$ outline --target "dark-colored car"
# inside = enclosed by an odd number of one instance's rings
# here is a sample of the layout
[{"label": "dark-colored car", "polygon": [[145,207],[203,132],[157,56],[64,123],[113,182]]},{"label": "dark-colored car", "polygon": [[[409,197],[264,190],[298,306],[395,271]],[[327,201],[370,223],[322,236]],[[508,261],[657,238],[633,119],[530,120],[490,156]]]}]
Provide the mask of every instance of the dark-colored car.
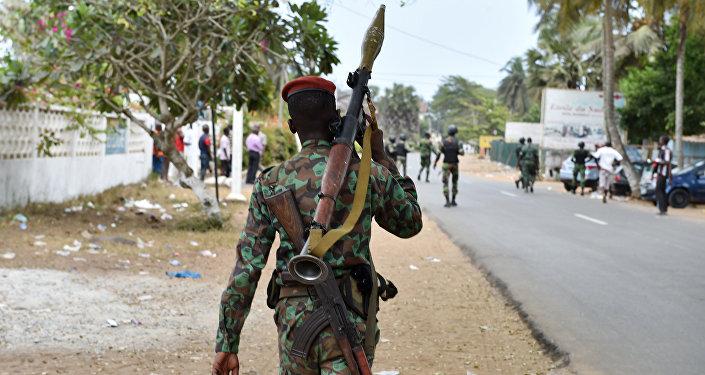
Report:
[{"label": "dark-colored car", "polygon": [[[631,189],[628,180],[625,173],[623,169],[620,169],[620,173],[616,174],[610,187],[610,193],[617,195],[631,195]],[[650,164],[644,161],[633,161],[632,164],[640,180],[644,170],[649,168]]]},{"label": "dark-colored car", "polygon": [[[683,169],[677,168],[672,171],[673,186],[668,182],[666,186],[666,192],[670,206],[676,208],[684,208],[694,201],[705,202],[705,159],[701,159],[687,165]],[[656,179],[646,179],[642,179],[641,190],[642,199],[655,201],[655,189]]]}]

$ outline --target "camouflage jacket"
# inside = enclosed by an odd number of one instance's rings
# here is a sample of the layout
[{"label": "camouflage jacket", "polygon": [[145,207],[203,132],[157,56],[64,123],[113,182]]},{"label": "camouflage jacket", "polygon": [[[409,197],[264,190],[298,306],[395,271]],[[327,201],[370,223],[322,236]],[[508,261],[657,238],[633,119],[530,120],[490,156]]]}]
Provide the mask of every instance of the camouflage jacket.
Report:
[{"label": "camouflage jacket", "polygon": [[[305,141],[301,151],[279,167],[264,173],[254,185],[247,219],[236,249],[237,257],[235,266],[221,299],[219,326],[216,341],[216,352],[238,352],[240,333],[250,308],[257,284],[268,257],[276,232],[280,237],[280,245],[276,254],[276,267],[278,271],[286,271],[288,262],[296,253],[294,245],[273,214],[268,210],[264,198],[287,189],[293,190],[304,225],[309,225],[312,221],[318,200],[322,175],[326,166],[331,145],[328,141],[315,140]],[[364,209],[354,229],[340,240],[324,255],[324,259],[330,263],[336,276],[340,276],[349,268],[362,263],[368,263],[371,256],[369,247],[372,216],[381,227],[401,238],[408,238],[418,233],[422,227],[422,215],[417,199],[415,187],[411,179],[400,176],[394,164],[382,165],[373,161]],[[361,161],[356,158],[351,161],[348,174],[336,203],[336,208],[330,227],[335,228],[340,226],[347,216],[352,206],[354,190]],[[283,285],[281,279],[277,278],[276,283]],[[278,176],[270,176],[275,170]],[[271,184],[266,183],[270,181],[278,181]]]},{"label": "camouflage jacket", "polygon": [[426,139],[422,139],[419,144],[419,149],[421,158],[430,158],[432,153],[437,154],[438,152],[431,141],[432,140]]}]

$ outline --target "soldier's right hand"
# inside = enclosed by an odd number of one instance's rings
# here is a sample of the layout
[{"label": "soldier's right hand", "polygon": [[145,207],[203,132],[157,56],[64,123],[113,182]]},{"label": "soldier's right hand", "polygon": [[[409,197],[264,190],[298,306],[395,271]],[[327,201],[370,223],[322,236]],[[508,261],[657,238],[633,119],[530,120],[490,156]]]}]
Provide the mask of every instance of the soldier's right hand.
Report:
[{"label": "soldier's right hand", "polygon": [[237,354],[235,353],[217,352],[213,364],[212,371],[212,375],[230,375],[232,370],[232,375],[239,375],[239,360]]}]

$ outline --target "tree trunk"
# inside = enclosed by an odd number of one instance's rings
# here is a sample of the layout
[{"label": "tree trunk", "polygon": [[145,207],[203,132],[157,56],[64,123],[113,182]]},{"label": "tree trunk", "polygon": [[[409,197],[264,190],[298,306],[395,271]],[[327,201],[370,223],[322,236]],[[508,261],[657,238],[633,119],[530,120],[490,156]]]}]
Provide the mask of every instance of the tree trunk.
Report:
[{"label": "tree trunk", "polygon": [[211,190],[207,188],[204,182],[199,179],[188,165],[182,155],[177,151],[173,141],[176,128],[167,127],[167,130],[164,131],[165,137],[160,137],[151,133],[153,139],[157,146],[157,149],[161,149],[167,158],[179,172],[179,181],[180,185],[191,189],[199,200],[209,219],[214,219],[222,223],[222,218],[219,206]]},{"label": "tree trunk", "polygon": [[677,53],[676,74],[675,114],[675,138],[678,164],[679,168],[685,165],[682,140],[683,136],[684,84],[684,68],[686,43],[688,32],[688,10],[685,8],[681,8],[681,16],[679,22],[679,29]]},{"label": "tree trunk", "polygon": [[619,134],[615,118],[614,99],[614,64],[613,19],[613,12],[611,0],[605,0],[604,3],[603,53],[604,109],[605,122],[608,138],[612,143],[614,147],[623,157],[623,163],[625,174],[629,182],[632,196],[636,198],[640,198],[640,179],[629,159]]}]

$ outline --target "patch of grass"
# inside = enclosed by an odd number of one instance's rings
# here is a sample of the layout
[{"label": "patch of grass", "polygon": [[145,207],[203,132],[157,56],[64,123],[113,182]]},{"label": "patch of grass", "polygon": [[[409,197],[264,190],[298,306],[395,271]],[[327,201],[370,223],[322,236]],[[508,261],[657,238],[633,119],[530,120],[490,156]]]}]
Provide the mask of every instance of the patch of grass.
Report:
[{"label": "patch of grass", "polygon": [[221,231],[226,229],[226,224],[230,219],[232,215],[228,215],[219,220],[216,218],[205,218],[202,216],[192,216],[182,219],[175,223],[174,229],[182,231],[200,232],[203,233],[213,230]]}]

